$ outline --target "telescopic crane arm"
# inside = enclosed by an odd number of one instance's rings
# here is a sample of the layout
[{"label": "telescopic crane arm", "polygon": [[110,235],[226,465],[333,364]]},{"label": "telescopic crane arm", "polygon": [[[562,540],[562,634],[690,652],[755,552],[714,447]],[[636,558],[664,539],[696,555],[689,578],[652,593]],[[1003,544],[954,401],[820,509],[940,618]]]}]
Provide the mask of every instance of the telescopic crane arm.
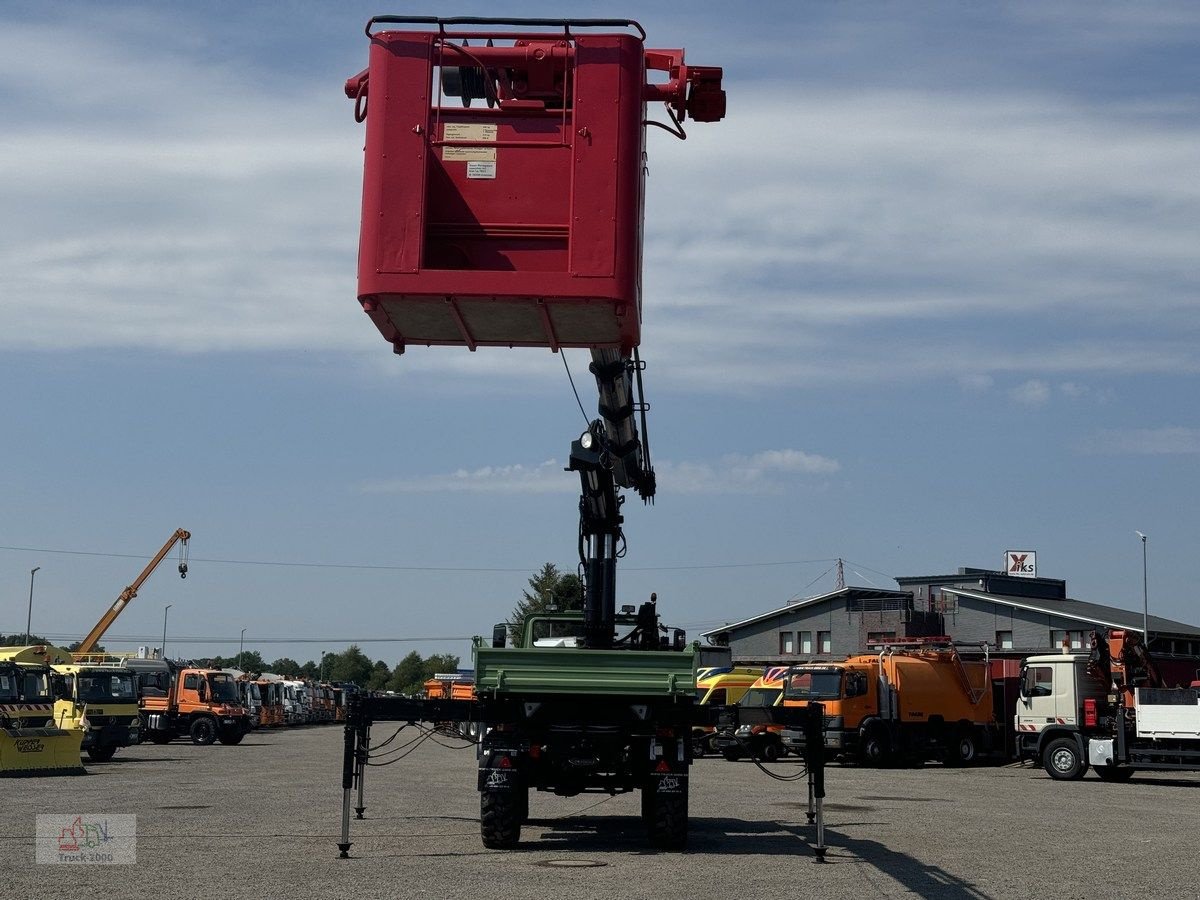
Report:
[{"label": "telescopic crane arm", "polygon": [[[620,488],[635,489],[646,503],[654,498],[656,483],[645,437],[645,403],[641,396],[640,359],[624,357],[616,350],[593,349],[590,369],[597,382],[600,415],[572,445],[568,470],[578,472],[581,482],[579,543],[585,588],[584,608],[585,646],[592,649],[610,649],[613,645],[616,608],[615,597],[616,560],[624,553]],[[641,413],[643,435],[639,436],[635,415]]]},{"label": "telescopic crane arm", "polygon": [[136,596],[140,588],[175,545],[182,542],[181,557],[178,569],[181,578],[185,578],[188,570],[186,551],[191,535],[187,530],[178,529],[168,540],[158,553],[132,583],[123,590],[117,599],[83,640],[75,652],[80,653],[91,652],[128,603]]}]

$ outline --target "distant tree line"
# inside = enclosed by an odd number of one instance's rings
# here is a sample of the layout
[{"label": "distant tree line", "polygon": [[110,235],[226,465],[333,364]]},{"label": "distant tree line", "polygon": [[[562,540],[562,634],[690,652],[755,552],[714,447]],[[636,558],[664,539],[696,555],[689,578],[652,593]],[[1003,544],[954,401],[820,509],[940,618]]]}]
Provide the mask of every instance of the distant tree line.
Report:
[{"label": "distant tree line", "polygon": [[450,654],[435,654],[425,657],[415,651],[409,653],[393,668],[384,660],[373,661],[355,644],[342,652],[323,654],[320,661],[308,661],[302,664],[286,656],[267,663],[258,651],[245,651],[231,657],[214,657],[208,661],[210,665],[220,668],[234,668],[253,673],[271,672],[290,678],[306,678],[331,682],[351,682],[367,690],[414,694],[420,691],[424,682],[437,673],[453,673],[458,669],[460,657]]}]

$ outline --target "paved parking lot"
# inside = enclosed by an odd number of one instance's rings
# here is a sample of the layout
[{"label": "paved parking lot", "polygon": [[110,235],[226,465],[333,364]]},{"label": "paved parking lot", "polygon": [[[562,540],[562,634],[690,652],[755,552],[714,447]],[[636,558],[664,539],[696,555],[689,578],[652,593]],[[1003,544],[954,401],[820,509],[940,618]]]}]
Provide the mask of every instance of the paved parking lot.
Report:
[{"label": "paved parking lot", "polygon": [[[4,897],[422,897],[771,898],[911,895],[942,898],[1027,897],[1197,897],[1196,835],[1200,834],[1200,775],[1145,776],[1123,785],[1105,784],[1091,776],[1079,783],[1058,783],[1029,768],[867,770],[833,767],[828,770],[827,864],[817,865],[810,846],[815,832],[805,822],[805,782],[777,783],[748,762],[702,759],[693,767],[691,845],[685,854],[653,853],[644,847],[637,796],[532,797],[531,820],[516,851],[487,851],[479,841],[473,752],[424,743],[397,765],[368,769],[366,821],[352,821],[353,859],[338,860],[341,728],[327,727],[250,734],[241,746],[144,745],[122,753],[109,764],[89,764],[89,777],[4,780],[0,825],[0,867]],[[34,865],[34,816],[39,813],[137,814],[136,866]],[[785,760],[771,769],[785,774],[796,767]],[[394,730],[379,725],[376,740]]]}]

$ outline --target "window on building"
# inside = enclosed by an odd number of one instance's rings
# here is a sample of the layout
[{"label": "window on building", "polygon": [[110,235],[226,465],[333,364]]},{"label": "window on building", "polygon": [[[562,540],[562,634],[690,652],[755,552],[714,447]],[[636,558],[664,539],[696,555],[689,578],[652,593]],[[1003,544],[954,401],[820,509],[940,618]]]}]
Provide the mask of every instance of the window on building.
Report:
[{"label": "window on building", "polygon": [[1084,649],[1084,632],[1081,630],[1051,630],[1050,634],[1051,638],[1051,646],[1056,649],[1060,649],[1065,645],[1072,649]]},{"label": "window on building", "polygon": [[867,638],[867,645],[877,645],[896,641],[896,632],[892,631],[884,632],[869,632]]},{"label": "window on building", "polygon": [[818,654],[829,654],[832,652],[831,645],[831,632],[827,631],[818,631],[817,636]]},{"label": "window on building", "polygon": [[800,654],[805,655],[813,654],[812,632],[808,631],[803,631],[799,633]]},{"label": "window on building", "polygon": [[1011,630],[1006,631],[997,631],[995,644],[998,649],[1013,649],[1013,635]]},{"label": "window on building", "polygon": [[779,649],[780,654],[795,654],[794,632],[780,632]]}]

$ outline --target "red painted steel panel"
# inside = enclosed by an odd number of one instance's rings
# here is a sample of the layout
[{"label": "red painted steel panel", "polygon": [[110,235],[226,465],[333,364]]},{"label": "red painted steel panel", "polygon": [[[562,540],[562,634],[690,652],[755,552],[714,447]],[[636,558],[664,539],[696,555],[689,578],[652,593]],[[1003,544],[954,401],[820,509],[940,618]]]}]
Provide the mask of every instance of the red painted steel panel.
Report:
[{"label": "red painted steel panel", "polygon": [[[543,34],[494,33],[495,46],[473,31],[471,44],[444,31],[390,31],[372,34],[368,71],[347,83],[348,95],[365,94],[366,136],[358,295],[373,322],[399,352],[406,344],[601,347],[630,351],[640,342],[642,225],[646,96],[667,101],[682,117],[689,87],[700,92],[696,109],[710,121],[724,114],[719,69],[687,70],[681,51],[647,51],[641,39],[630,34],[578,33],[565,30]],[[480,78],[472,92],[493,95],[464,108],[459,98],[443,96],[443,71],[461,79]],[[670,81],[647,86],[647,63],[670,73]]]}]

